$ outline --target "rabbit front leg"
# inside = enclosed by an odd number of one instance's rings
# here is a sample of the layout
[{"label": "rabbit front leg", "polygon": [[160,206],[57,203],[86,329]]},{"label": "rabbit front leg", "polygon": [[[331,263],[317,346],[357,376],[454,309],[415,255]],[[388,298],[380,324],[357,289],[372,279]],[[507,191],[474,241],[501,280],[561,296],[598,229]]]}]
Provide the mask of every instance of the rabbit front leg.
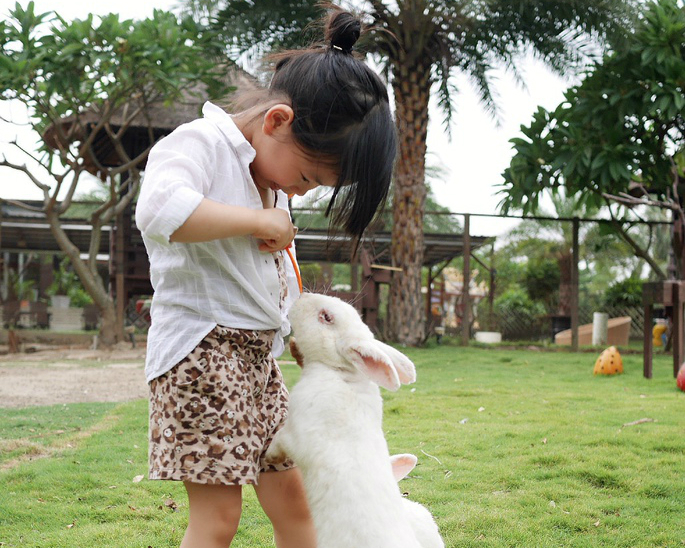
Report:
[{"label": "rabbit front leg", "polygon": [[288,443],[288,424],[286,420],[285,425],[276,433],[269,446],[264,457],[269,461],[280,461],[291,455],[287,449]]}]

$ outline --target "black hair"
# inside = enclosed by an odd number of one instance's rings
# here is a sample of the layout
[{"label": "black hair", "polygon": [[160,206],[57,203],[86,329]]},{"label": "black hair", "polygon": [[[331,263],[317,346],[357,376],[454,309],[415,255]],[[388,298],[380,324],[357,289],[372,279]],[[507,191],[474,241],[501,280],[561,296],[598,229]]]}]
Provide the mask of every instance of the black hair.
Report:
[{"label": "black hair", "polygon": [[325,28],[326,43],[306,49],[284,52],[275,57],[277,61],[269,89],[273,92],[287,94],[294,112],[292,131],[295,141],[307,155],[331,166],[338,172],[338,180],[326,212],[334,223],[339,225],[350,235],[360,238],[377,213],[383,208],[388,195],[397,149],[397,135],[390,109],[387,88],[378,75],[353,53],[353,47],[362,32],[362,22],[355,14],[333,7]]}]

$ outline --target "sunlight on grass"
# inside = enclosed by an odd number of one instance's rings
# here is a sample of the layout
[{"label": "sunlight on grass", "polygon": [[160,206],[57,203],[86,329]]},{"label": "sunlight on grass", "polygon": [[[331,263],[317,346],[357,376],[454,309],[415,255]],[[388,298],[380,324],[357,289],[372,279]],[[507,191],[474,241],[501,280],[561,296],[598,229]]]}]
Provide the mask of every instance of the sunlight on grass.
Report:
[{"label": "sunlight on grass", "polygon": [[[685,545],[682,514],[685,502],[685,395],[676,389],[668,356],[655,357],[655,379],[642,379],[640,354],[624,355],[625,375],[610,378],[592,376],[595,353],[566,354],[519,350],[466,349],[444,346],[404,350],[417,364],[418,382],[395,393],[384,392],[386,436],[392,453],[411,452],[419,456],[419,465],[401,485],[403,491],[430,508],[436,517],[448,547],[673,547]],[[187,518],[187,503],[182,484],[133,480],[147,471],[147,402],[139,401],[113,407],[107,403],[0,411],[0,436],[3,452],[0,463],[9,461],[4,448],[15,446],[13,457],[32,444],[58,447],[48,458],[25,460],[0,473],[0,545],[54,547],[100,545],[110,547],[172,547],[180,544]],[[236,547],[262,548],[273,545],[271,529],[250,488],[245,490],[245,508]],[[283,367],[289,385],[296,381],[299,369],[291,363]],[[65,436],[88,432],[87,436],[65,443]],[[631,425],[642,418],[651,421]]]}]

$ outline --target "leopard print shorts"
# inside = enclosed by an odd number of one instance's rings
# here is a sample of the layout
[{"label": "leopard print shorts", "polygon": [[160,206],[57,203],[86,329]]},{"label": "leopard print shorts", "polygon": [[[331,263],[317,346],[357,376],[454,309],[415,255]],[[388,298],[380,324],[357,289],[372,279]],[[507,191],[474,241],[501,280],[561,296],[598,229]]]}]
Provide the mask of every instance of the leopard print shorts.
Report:
[{"label": "leopard print shorts", "polygon": [[189,355],[171,370],[150,382],[149,478],[185,481],[203,484],[221,484],[230,485],[257,484],[260,472],[288,470],[294,466],[291,460],[268,461],[264,453],[287,416],[288,392],[284,384],[281,372],[271,353],[274,331],[259,331],[241,330],[216,326]]}]

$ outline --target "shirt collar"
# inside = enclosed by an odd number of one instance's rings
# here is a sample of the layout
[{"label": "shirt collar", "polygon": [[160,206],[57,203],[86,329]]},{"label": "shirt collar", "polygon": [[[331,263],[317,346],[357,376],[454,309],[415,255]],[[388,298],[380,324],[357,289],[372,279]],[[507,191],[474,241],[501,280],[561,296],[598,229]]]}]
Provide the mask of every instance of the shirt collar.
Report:
[{"label": "shirt collar", "polygon": [[203,117],[214,122],[240,155],[247,155],[248,164],[252,162],[256,154],[254,149],[237,126],[230,115],[221,108],[208,101],[204,103],[202,110]]}]

